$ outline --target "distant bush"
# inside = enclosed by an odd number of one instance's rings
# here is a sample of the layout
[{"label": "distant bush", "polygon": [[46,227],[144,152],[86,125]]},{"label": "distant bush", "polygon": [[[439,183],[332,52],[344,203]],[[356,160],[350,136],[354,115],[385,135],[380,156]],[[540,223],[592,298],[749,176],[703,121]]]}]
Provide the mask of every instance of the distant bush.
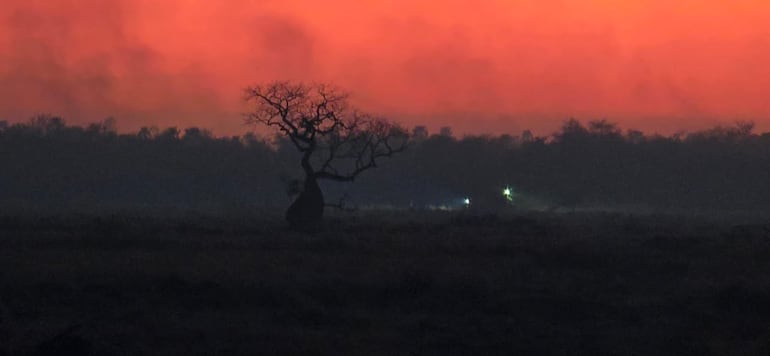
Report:
[{"label": "distant bush", "polygon": [[[511,186],[517,194],[512,203],[524,208],[641,207],[652,209],[770,209],[770,133],[755,133],[750,122],[673,135],[648,135],[636,130],[624,130],[605,120],[582,123],[572,118],[552,136],[536,137],[528,130],[519,135],[453,137],[449,128],[433,135],[420,126],[408,152],[382,163],[376,174],[363,174],[355,183],[324,187],[331,202],[346,195],[351,206],[399,206],[404,207],[449,206],[470,196],[475,208],[501,207],[501,188]],[[77,207],[178,207],[196,209],[219,209],[263,206],[285,208],[290,202],[285,184],[302,176],[295,151],[286,138],[265,139],[252,134],[219,138],[203,128],[169,128],[143,127],[135,133],[118,132],[112,119],[84,126],[68,125],[61,117],[40,114],[27,122],[11,124],[0,120],[0,207],[16,206]]]}]

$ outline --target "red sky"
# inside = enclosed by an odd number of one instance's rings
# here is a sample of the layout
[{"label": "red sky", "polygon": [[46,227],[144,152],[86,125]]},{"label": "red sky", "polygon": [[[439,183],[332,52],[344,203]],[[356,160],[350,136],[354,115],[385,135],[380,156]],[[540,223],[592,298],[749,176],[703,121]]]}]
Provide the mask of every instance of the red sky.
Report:
[{"label": "red sky", "polygon": [[761,130],[770,130],[770,2],[764,0],[487,0],[481,1],[315,0],[4,0],[0,15],[0,119],[20,121],[39,111],[63,115],[70,123],[86,123],[114,115],[121,130],[134,130],[143,125],[207,127],[222,135],[245,132],[239,114],[248,109],[240,100],[242,87],[274,78],[333,82],[350,90],[356,103],[365,110],[384,114],[407,125],[426,124],[435,132],[439,126],[450,125],[459,133],[516,133],[529,127],[544,135],[556,129],[564,119],[573,116],[583,120],[606,118],[627,127],[666,133],[682,129],[692,130],[739,120],[754,120]]}]

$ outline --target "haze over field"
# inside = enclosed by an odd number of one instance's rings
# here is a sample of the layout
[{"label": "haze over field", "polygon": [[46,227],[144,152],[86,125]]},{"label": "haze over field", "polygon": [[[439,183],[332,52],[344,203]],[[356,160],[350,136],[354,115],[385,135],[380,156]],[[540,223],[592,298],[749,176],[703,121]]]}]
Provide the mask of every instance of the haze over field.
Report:
[{"label": "haze over field", "polygon": [[242,88],[252,83],[277,79],[330,81],[350,89],[358,105],[410,125],[453,126],[456,133],[515,132],[528,128],[543,134],[556,130],[564,119],[573,116],[586,120],[606,117],[622,126],[667,133],[682,129],[698,129],[736,120],[754,120],[759,130],[770,129],[770,30],[770,2],[757,0],[707,1],[683,0],[573,1],[569,0],[467,1],[253,1],[49,0],[5,0],[0,11],[0,119],[21,121],[40,111],[63,115],[71,123],[87,123],[109,116],[117,117],[121,130],[134,130],[145,125],[203,126],[221,134],[244,132],[239,114],[247,109],[240,100]]}]

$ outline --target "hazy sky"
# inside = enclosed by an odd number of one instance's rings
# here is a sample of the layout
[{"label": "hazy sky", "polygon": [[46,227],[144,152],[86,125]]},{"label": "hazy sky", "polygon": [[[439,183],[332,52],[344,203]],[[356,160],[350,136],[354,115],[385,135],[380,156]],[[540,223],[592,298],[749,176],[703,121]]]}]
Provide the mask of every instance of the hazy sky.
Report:
[{"label": "hazy sky", "polygon": [[133,130],[143,125],[211,127],[218,135],[244,131],[239,114],[248,109],[240,100],[243,86],[273,79],[331,81],[350,90],[356,103],[365,110],[385,114],[408,125],[427,124],[434,132],[439,126],[452,125],[456,132],[517,132],[527,127],[548,134],[570,115],[585,120],[605,117],[626,127],[662,132],[701,128],[737,120],[755,120],[764,131],[770,129],[770,3],[766,0],[443,0],[439,1],[311,0],[4,0],[0,13],[0,119],[23,120],[37,112],[59,113],[75,124],[115,116],[122,130]]}]

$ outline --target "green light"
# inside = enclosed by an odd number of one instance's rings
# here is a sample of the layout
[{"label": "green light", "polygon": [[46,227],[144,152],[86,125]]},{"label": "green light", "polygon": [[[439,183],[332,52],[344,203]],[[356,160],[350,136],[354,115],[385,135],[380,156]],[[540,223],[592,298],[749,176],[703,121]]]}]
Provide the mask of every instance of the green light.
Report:
[{"label": "green light", "polygon": [[511,202],[513,201],[513,196],[514,194],[513,189],[508,186],[506,186],[503,190],[502,192],[503,196],[506,201]]}]

